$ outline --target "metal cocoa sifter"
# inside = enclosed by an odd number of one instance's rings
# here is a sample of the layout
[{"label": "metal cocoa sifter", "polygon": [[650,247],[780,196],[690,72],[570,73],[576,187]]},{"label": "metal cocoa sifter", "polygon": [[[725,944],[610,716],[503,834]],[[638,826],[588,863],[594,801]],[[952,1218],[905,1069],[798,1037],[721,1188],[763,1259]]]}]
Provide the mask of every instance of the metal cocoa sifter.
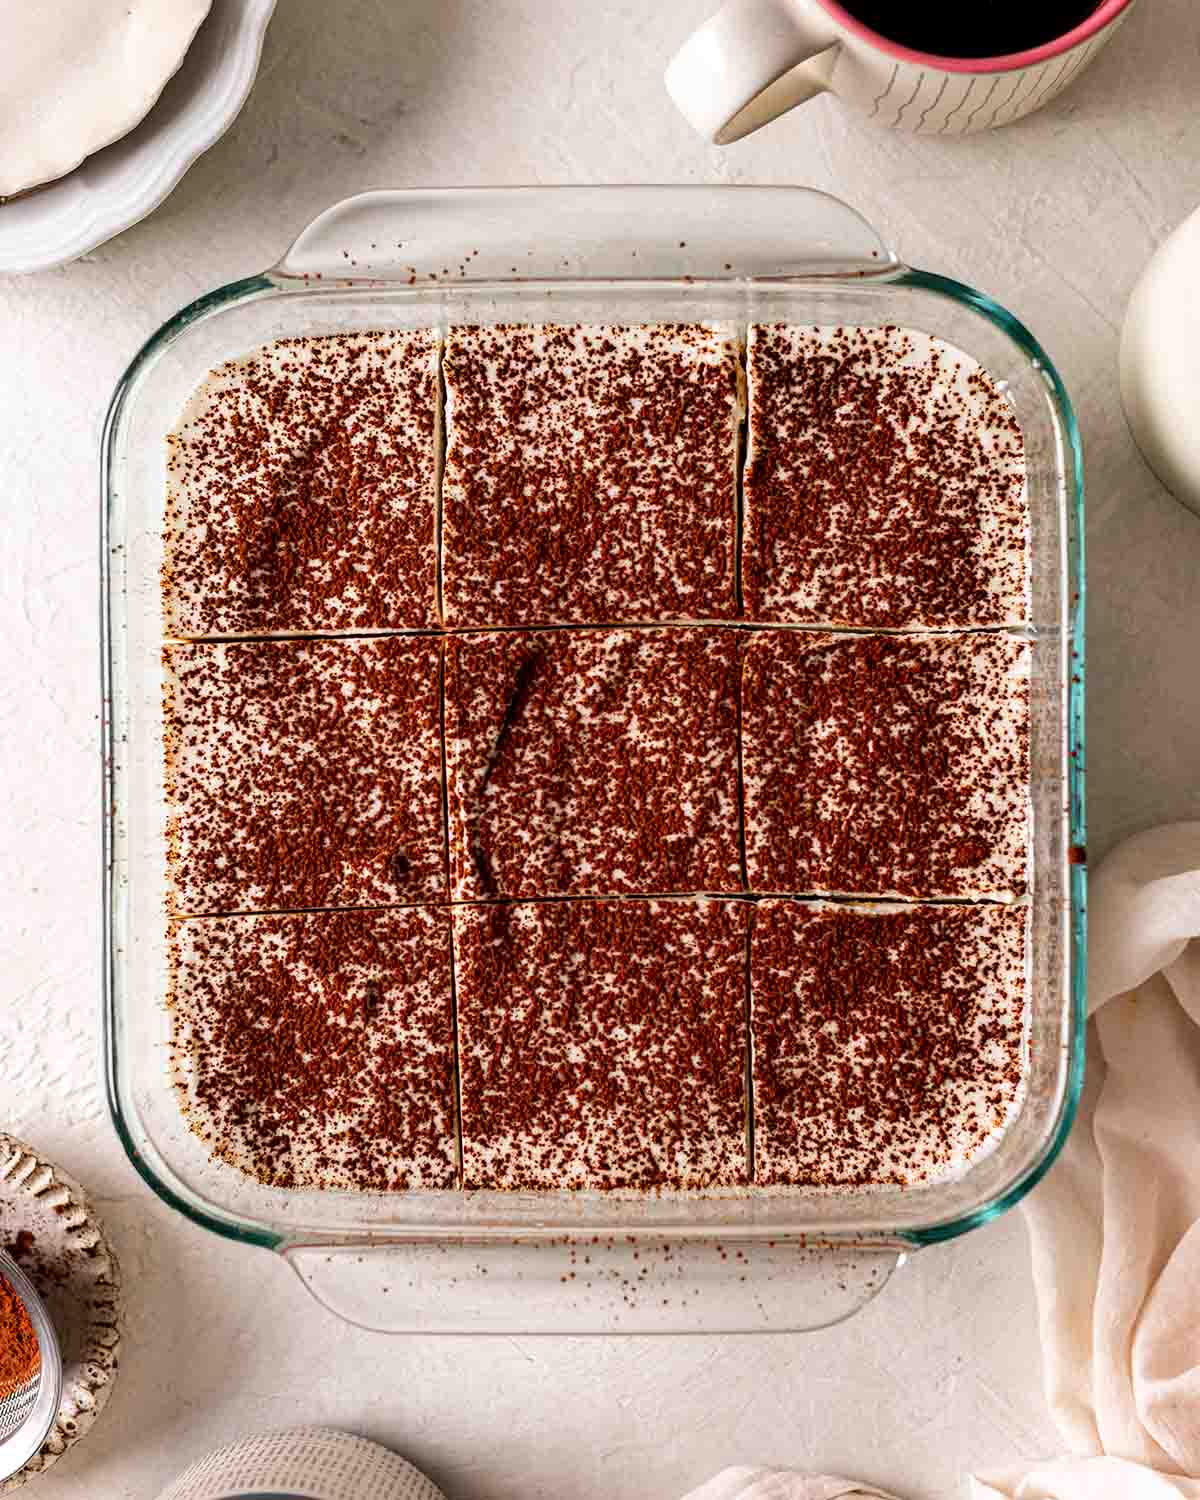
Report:
[{"label": "metal cocoa sifter", "polygon": [[5,1252],[0,1250],[0,1292],[6,1293],[0,1300],[0,1307],[16,1325],[18,1320],[31,1328],[36,1342],[36,1357],[0,1388],[0,1483],[17,1473],[36,1454],[56,1420],[62,1393],[62,1362],[58,1339],[40,1295],[17,1263]]}]

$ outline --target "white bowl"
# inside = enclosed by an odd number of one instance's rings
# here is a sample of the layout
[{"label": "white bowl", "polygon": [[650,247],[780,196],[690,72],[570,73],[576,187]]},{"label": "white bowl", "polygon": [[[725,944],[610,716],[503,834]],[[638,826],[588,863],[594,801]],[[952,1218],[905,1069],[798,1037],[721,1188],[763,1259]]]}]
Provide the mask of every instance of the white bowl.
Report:
[{"label": "white bowl", "polygon": [[194,161],[223,135],[245,102],[256,73],[265,32],[276,0],[215,0],[180,68],[144,120],[126,136],[92,156],[67,176],[0,206],[0,272],[31,272],[61,265],[89,251],[144,218],[167,197]]}]

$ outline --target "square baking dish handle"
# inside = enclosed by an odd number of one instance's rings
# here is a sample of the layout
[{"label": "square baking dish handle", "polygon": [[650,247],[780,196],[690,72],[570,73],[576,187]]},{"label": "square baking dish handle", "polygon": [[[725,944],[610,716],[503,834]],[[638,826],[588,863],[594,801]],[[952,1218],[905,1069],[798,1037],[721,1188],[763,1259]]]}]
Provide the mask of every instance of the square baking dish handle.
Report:
[{"label": "square baking dish handle", "polygon": [[346,199],[325,211],[302,232],[269,276],[278,283],[439,285],[568,280],[669,281],[883,278],[904,270],[894,253],[863,217],[837,198],[813,189],[790,187],[711,187],[682,185],[394,190],[370,192]]},{"label": "square baking dish handle", "polygon": [[831,1326],[857,1313],[881,1291],[910,1248],[884,1239],[853,1244],[689,1236],[629,1236],[618,1232],[521,1238],[510,1233],[499,1236],[327,1243],[295,1242],[279,1249],[317,1300],[349,1324],[389,1333],[569,1335],[804,1332]]}]

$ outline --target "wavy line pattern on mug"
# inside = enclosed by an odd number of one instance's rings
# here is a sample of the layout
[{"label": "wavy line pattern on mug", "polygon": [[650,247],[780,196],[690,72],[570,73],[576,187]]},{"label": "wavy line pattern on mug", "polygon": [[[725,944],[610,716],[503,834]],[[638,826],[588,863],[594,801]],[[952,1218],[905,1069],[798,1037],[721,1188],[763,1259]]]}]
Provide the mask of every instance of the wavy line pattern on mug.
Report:
[{"label": "wavy line pattern on mug", "polygon": [[1060,87],[1059,92],[1066,88],[1073,80],[1076,74],[1081,71],[1086,64],[1107,38],[1103,33],[1093,38],[1078,54],[1075,62]]},{"label": "wavy line pattern on mug", "polygon": [[[1041,76],[1036,70],[1023,75],[1021,83],[1029,82],[1030,86],[1025,96],[1012,111],[1009,117],[1009,122],[1014,121],[1026,112],[1026,108],[1033,93],[1037,88]],[[1019,88],[1010,101],[1011,105],[1019,92]]]},{"label": "wavy line pattern on mug", "polygon": [[899,67],[898,61],[893,67],[892,73],[887,85],[874,101],[874,106],[871,112],[870,119],[877,116],[883,103],[891,92],[897,78]]},{"label": "wavy line pattern on mug", "polygon": [[1025,80],[1025,74],[1019,73],[1013,87],[1007,98],[1000,101],[994,108],[991,116],[987,123],[987,128],[993,128],[996,124],[1000,113],[1008,107],[1016,96]]},{"label": "wavy line pattern on mug", "polygon": [[1057,92],[1057,86],[1061,81],[1073,61],[1073,56],[1069,53],[1057,73],[1039,93],[1032,108],[1038,108]]},{"label": "wavy line pattern on mug", "polygon": [[1003,75],[998,74],[994,77],[991,87],[988,92],[967,118],[964,128],[964,133],[970,131],[974,120],[980,112],[990,101],[998,86]]},{"label": "wavy line pattern on mug", "polygon": [[900,108],[894,123],[894,127],[899,127],[904,113],[907,109],[917,98],[922,88],[926,75],[925,70],[921,70],[912,94]]},{"label": "wavy line pattern on mug", "polygon": [[939,133],[946,133],[954,116],[960,111],[974,91],[979,75],[969,75],[967,86],[962,96],[946,117]]},{"label": "wavy line pattern on mug", "polygon": [[946,74],[943,78],[941,86],[936,96],[922,112],[916,126],[918,133],[924,129],[927,117],[937,106],[941,100],[950,80],[950,75]]}]

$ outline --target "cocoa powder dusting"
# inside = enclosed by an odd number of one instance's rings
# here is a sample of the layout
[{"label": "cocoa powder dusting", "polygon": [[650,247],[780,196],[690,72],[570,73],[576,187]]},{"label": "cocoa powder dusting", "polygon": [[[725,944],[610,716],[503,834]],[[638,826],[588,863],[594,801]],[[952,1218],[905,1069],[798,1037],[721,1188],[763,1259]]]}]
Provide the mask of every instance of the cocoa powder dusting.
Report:
[{"label": "cocoa powder dusting", "polygon": [[972,359],[941,341],[907,329],[762,325],[751,328],[748,356],[750,402],[748,463],[746,467],[743,587],[747,618],[754,620],[889,628],[1021,625],[1028,621],[1028,509],[1023,436],[1012,403]]},{"label": "cocoa powder dusting", "polygon": [[443,594],[446,623],[458,626],[612,623],[732,618],[736,613],[736,462],[741,403],[737,341],[731,324],[630,327],[504,325],[451,328],[444,363],[447,397],[447,443],[443,493]]},{"label": "cocoa powder dusting", "polygon": [[175,925],[171,946],[172,1069],[185,1116],[213,1153],[268,1186],[388,1190],[454,1184],[453,1048],[448,915],[435,907],[194,919]]},{"label": "cocoa powder dusting", "polygon": [[[214,371],[170,439],[164,596],[168,632],[186,636],[289,635],[283,639],[173,641],[164,648],[172,1076],[188,1123],[214,1156],[272,1188],[389,1191],[428,1188],[675,1190],[759,1183],[843,1187],[932,1181],[986,1148],[1020,1101],[1026,1054],[1025,906],[916,904],[1020,898],[1029,886],[1030,643],[989,627],[1028,623],[1028,524],[1022,432],[1004,392],[958,350],[906,329],[752,327],[743,552],[738,558],[736,459],[743,397],[734,325],[452,327],[447,338],[444,527],[436,536],[437,333],[381,333],[283,341]],[[768,898],[778,895],[903,897],[915,904],[880,909]],[[5,1283],[0,1281],[0,1395],[4,1371]],[[434,599],[441,545],[443,623]]]},{"label": "cocoa powder dusting", "polygon": [[752,636],[743,657],[742,714],[746,852],[751,887],[759,892],[894,895],[912,898],[962,898],[1023,894],[1028,878],[1029,644],[1003,635],[840,635],[767,630]]},{"label": "cocoa powder dusting", "polygon": [[10,1395],[36,1375],[42,1366],[37,1336],[25,1305],[8,1280],[0,1273],[0,1400]]},{"label": "cocoa powder dusting", "polygon": [[454,912],[460,1050],[464,1184],[469,1187],[598,1189],[695,1187],[744,1183],[747,1179],[745,1123],[745,904],[723,900],[559,902],[458,907]]},{"label": "cocoa powder dusting", "polygon": [[436,557],[435,514],[438,337],[432,330],[284,339],[215,370],[195,394],[168,440],[164,583],[167,633],[186,637],[434,626]]},{"label": "cocoa powder dusting", "polygon": [[727,629],[684,629],[486,634],[451,639],[447,644],[445,715],[453,891],[456,898],[740,891],[737,806],[737,636]]},{"label": "cocoa powder dusting", "polygon": [[770,1184],[839,1186],[906,1185],[935,1179],[970,1160],[1003,1128],[1018,1101],[1024,1072],[1026,983],[1025,954],[1028,909],[1020,906],[856,908],[773,901],[757,906],[750,937],[756,1180]]},{"label": "cocoa powder dusting", "polygon": [[428,638],[393,636],[371,639],[178,644],[166,647],[165,739],[172,813],[168,831],[173,909],[176,915],[443,900],[445,893],[439,730],[439,642]]}]

